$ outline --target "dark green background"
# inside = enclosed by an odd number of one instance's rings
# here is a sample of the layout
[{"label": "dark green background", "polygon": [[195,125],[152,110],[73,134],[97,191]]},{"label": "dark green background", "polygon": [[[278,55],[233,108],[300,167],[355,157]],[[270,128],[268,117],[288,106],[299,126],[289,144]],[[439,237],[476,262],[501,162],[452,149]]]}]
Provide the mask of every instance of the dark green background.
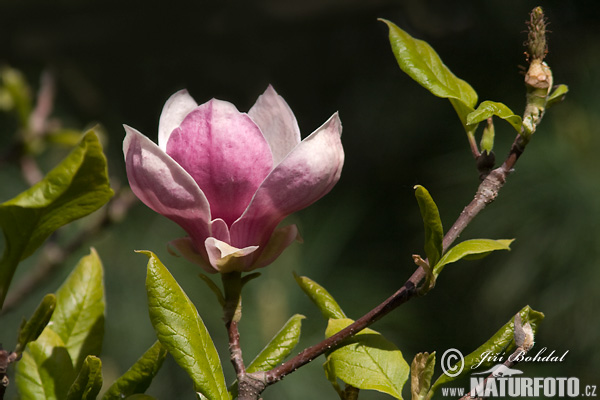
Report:
[{"label": "dark green background", "polygon": [[[410,255],[422,252],[423,233],[412,185],[423,184],[437,201],[445,227],[449,227],[475,192],[479,179],[461,127],[448,102],[432,96],[400,71],[389,48],[386,26],[376,20],[384,17],[432,45],[455,74],[471,83],[482,100],[502,101],[518,113],[524,108],[523,80],[525,25],[528,11],[538,4],[531,1],[306,0],[214,1],[0,1],[0,62],[22,70],[36,88],[41,71],[51,69],[57,80],[56,115],[77,129],[98,121],[106,128],[110,175],[126,184],[121,148],[124,122],[155,140],[159,115],[166,98],[184,87],[201,103],[213,97],[230,101],[246,112],[269,83],[290,103],[305,137],[337,110],[343,120],[346,161],[341,180],[329,196],[289,219],[299,225],[305,244],[294,244],[247,289],[241,330],[244,355],[248,363],[293,312],[306,315],[301,346],[313,344],[323,336],[325,322],[295,284],[291,272],[307,275],[327,287],[350,317],[356,318],[395,291],[414,270]],[[404,306],[373,326],[400,347],[409,363],[417,352],[458,348],[466,355],[489,337],[525,304],[546,313],[533,353],[544,347],[559,354],[569,351],[564,362],[518,366],[529,376],[579,377],[582,384],[600,385],[598,339],[600,332],[600,237],[598,232],[600,213],[599,108],[600,16],[596,2],[542,2],[550,21],[548,61],[557,83],[567,83],[571,90],[565,102],[550,110],[500,196],[465,232],[462,237],[517,238],[510,253],[499,252],[485,259],[448,266],[433,292]],[[167,253],[165,243],[184,234],[179,227],[140,204],[133,209],[125,221],[86,244],[97,248],[106,268],[107,320],[103,359],[105,380],[112,383],[154,340],[146,309],[144,283],[146,258],[133,249],[154,250],[180,281],[197,306],[218,347],[227,375],[231,376],[219,306],[207,287],[195,277],[199,269]],[[322,374],[320,358],[264,392],[265,399],[337,398]],[[12,347],[19,320],[30,313],[45,292],[54,291],[86,249],[70,258],[67,266],[19,308],[0,318],[0,341]],[[161,399],[192,398],[191,382],[169,358],[148,393]],[[4,166],[0,174],[0,201],[8,200],[25,187],[15,167]],[[498,159],[505,155],[514,135],[510,125],[496,122]],[[7,147],[12,135],[10,117],[1,118],[0,144]],[[34,259],[22,264],[16,279],[25,278]],[[58,158],[46,155],[41,163],[49,168]],[[365,399],[389,398],[376,392],[360,395]]]}]

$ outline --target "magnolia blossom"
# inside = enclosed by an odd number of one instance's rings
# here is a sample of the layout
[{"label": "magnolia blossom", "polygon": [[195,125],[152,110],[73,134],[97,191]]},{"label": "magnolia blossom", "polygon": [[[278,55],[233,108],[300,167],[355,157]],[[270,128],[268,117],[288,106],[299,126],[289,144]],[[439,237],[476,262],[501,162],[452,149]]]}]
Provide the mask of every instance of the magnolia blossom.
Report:
[{"label": "magnolia blossom", "polygon": [[189,260],[198,264],[209,272],[247,271],[267,265],[276,259],[299,235],[296,225],[276,227],[285,217],[308,206],[329,192],[339,179],[344,159],[341,137],[342,126],[337,113],[302,141],[295,116],[285,101],[270,85],[248,113],[240,113],[232,103],[213,99],[199,106],[185,90],[177,92],[166,102],[159,120],[158,145],[133,128],[125,126],[126,135],[123,146],[128,178],[133,191],[148,207],[178,223],[189,236],[172,241],[170,245]]}]

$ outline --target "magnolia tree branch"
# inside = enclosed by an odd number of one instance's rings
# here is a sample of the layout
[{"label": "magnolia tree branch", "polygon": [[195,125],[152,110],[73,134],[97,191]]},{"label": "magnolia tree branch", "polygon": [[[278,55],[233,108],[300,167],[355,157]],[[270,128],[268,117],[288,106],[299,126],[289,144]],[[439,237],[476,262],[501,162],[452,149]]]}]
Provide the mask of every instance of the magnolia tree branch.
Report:
[{"label": "magnolia tree branch", "polygon": [[[552,75],[550,70],[542,61],[546,51],[539,51],[540,47],[545,48],[545,39],[543,45],[535,44],[536,49],[532,51],[532,42],[539,41],[539,37],[533,37],[530,33],[529,44],[530,66],[525,78],[525,82],[527,90],[527,103],[523,118],[523,124],[521,133],[517,135],[505,160],[501,166],[493,170],[483,179],[472,201],[466,206],[450,229],[443,238],[443,248],[444,252],[449,248],[471,222],[485,207],[496,199],[508,176],[512,171],[517,161],[523,152],[537,126],[541,121],[545,108],[546,102],[552,83]],[[339,345],[345,340],[377,321],[402,304],[419,295],[418,288],[419,283],[425,278],[426,273],[422,267],[418,267],[411,276],[398,291],[376,307],[344,329],[315,345],[307,348],[293,358],[279,366],[267,372],[262,376],[258,374],[252,374],[256,380],[264,379],[265,387],[280,380],[285,376]],[[538,35],[540,31],[539,27],[546,24],[539,8],[532,11],[532,21],[530,25],[530,32],[537,29]]]}]

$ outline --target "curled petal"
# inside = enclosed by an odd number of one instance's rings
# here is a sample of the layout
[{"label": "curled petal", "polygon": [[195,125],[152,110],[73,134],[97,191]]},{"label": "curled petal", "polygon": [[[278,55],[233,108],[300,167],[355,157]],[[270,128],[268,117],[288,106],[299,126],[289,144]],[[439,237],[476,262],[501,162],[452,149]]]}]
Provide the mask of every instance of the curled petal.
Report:
[{"label": "curled petal", "polygon": [[194,99],[188,94],[187,90],[180,90],[171,96],[164,105],[159,122],[158,144],[161,149],[166,152],[167,143],[170,136],[174,129],[178,127],[187,115],[190,112],[198,106]]},{"label": "curled petal", "polygon": [[260,247],[256,246],[249,246],[241,249],[232,246],[224,242],[211,237],[208,237],[205,242],[206,249],[211,265],[221,273],[226,273],[234,271],[245,271],[247,267],[249,267],[253,258],[253,253]]},{"label": "curled petal", "polygon": [[252,264],[251,269],[260,268],[269,265],[278,258],[285,249],[295,241],[303,241],[299,234],[298,229],[296,225],[290,225],[284,227],[278,228],[274,231],[269,241],[256,261]]},{"label": "curled petal", "polygon": [[232,246],[243,247],[250,245],[264,246],[268,241],[274,229],[281,220],[292,213],[308,206],[329,192],[339,179],[344,159],[344,154],[341,142],[341,123],[336,113],[324,124],[294,148],[288,155],[269,175],[261,185],[245,212],[230,228]]},{"label": "curled petal", "polygon": [[248,114],[261,130],[271,149],[274,165],[277,165],[300,141],[300,131],[295,117],[291,109],[282,97],[278,95],[270,84],[265,92],[259,97],[253,107],[249,110]]},{"label": "curled petal", "polygon": [[272,168],[273,163],[270,149],[259,128],[247,115],[239,112],[232,103],[213,99],[190,112],[178,128],[173,131],[167,144],[167,153],[192,176],[209,201],[213,218],[222,218],[229,226],[244,212],[256,190]]},{"label": "curled petal", "polygon": [[195,242],[202,244],[205,238],[211,236],[210,227],[211,212],[207,199],[194,180],[187,172],[153,142],[136,130],[128,126],[124,126],[127,133],[123,146],[128,179],[132,190],[140,200],[153,210],[169,218],[185,229]]}]

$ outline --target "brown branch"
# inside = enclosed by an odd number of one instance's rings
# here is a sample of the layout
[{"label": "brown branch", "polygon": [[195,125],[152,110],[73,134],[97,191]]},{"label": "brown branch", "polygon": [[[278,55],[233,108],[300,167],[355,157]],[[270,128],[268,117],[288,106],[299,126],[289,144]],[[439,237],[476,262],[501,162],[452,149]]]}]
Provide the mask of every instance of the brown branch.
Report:
[{"label": "brown branch", "polygon": [[240,337],[238,327],[238,321],[234,320],[226,323],[226,327],[228,334],[229,342],[230,358],[235,370],[238,379],[246,374],[240,343]]},{"label": "brown branch", "polygon": [[[399,306],[418,295],[417,287],[426,275],[422,267],[419,267],[397,292],[369,312],[341,331],[317,344],[306,349],[290,360],[266,373],[267,384],[275,383],[287,375],[338,345],[347,338],[352,336],[380,319]],[[496,199],[498,192],[502,187],[510,170],[499,167],[490,173],[480,185],[474,198],[462,212],[454,224],[443,238],[443,250],[446,251],[479,212]],[[512,150],[507,159],[512,159]]]},{"label": "brown branch", "polygon": [[[541,97],[543,92],[548,95],[547,84],[552,81],[551,71],[547,66],[541,70],[538,64],[532,62],[525,79],[526,86],[528,91],[526,108],[523,119],[524,123],[522,133],[517,135],[503,164],[489,173],[482,181],[473,199],[463,210],[443,239],[443,251],[445,252],[471,222],[484,208],[495,200],[529,141],[532,134],[542,118],[545,106],[545,98]],[[306,349],[290,360],[266,373],[265,377],[267,385],[273,384],[292,372],[340,344],[345,340],[377,321],[402,304],[419,295],[418,286],[426,274],[422,267],[418,267],[412,275],[399,290],[379,305],[341,331],[317,344]]]}]

